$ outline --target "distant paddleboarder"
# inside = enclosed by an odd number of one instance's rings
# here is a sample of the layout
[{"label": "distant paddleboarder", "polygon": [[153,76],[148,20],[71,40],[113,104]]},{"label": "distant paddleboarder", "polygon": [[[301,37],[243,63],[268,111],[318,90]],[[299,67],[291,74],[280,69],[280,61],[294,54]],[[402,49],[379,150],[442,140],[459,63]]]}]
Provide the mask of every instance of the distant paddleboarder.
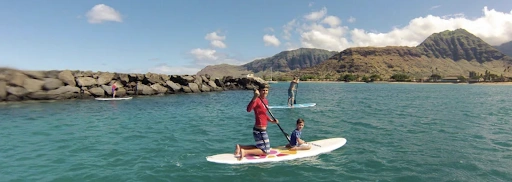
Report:
[{"label": "distant paddleboarder", "polygon": [[115,98],[117,86],[116,87],[116,83],[115,81],[112,85],[112,91],[113,97],[111,98]]},{"label": "distant paddleboarder", "polygon": [[287,101],[288,106],[293,107],[294,102],[297,88],[297,86],[299,82],[299,79],[296,75],[293,80],[290,83],[290,85],[288,91],[288,103]]}]

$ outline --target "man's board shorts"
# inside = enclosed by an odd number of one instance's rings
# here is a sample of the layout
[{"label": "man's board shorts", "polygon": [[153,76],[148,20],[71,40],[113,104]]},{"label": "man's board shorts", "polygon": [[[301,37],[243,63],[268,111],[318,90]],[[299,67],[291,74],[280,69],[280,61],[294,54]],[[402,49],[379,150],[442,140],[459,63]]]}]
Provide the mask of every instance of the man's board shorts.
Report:
[{"label": "man's board shorts", "polygon": [[253,136],[256,143],[256,147],[260,149],[264,152],[268,154],[270,151],[270,145],[268,135],[266,130],[262,130],[255,128],[253,128]]}]

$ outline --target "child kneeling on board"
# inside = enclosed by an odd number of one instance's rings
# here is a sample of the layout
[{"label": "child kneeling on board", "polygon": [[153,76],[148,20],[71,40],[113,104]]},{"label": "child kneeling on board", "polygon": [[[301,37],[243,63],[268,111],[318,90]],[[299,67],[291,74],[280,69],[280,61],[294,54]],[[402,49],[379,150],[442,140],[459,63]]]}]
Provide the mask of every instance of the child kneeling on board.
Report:
[{"label": "child kneeling on board", "polygon": [[302,132],[300,131],[304,128],[305,124],[304,125],[305,121],[301,118],[299,118],[296,122],[296,128],[292,133],[290,139],[290,143],[285,146],[288,148],[290,149],[288,150],[309,150],[311,147],[311,145],[307,144],[304,140],[300,139]]}]

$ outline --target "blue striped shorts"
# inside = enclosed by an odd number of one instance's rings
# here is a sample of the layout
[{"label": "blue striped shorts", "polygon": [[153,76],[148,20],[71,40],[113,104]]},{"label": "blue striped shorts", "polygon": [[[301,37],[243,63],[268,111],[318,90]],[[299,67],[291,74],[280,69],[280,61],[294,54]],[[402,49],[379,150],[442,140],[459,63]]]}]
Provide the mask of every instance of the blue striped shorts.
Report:
[{"label": "blue striped shorts", "polygon": [[253,128],[253,136],[256,143],[256,147],[260,149],[264,152],[268,154],[270,151],[270,145],[268,135],[266,130],[262,130],[255,128]]}]

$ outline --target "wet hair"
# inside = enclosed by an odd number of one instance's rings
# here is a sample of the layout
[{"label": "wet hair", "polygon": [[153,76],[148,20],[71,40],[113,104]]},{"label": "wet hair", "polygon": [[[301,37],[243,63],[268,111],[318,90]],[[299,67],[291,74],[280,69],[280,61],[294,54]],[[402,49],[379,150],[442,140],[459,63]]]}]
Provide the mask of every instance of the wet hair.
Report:
[{"label": "wet hair", "polygon": [[305,122],[302,118],[298,118],[300,119],[297,119],[296,124],[302,123],[306,123]]},{"label": "wet hair", "polygon": [[263,84],[265,83],[261,84],[258,84],[258,90],[262,90],[266,88],[268,89],[270,86],[269,84]]}]

